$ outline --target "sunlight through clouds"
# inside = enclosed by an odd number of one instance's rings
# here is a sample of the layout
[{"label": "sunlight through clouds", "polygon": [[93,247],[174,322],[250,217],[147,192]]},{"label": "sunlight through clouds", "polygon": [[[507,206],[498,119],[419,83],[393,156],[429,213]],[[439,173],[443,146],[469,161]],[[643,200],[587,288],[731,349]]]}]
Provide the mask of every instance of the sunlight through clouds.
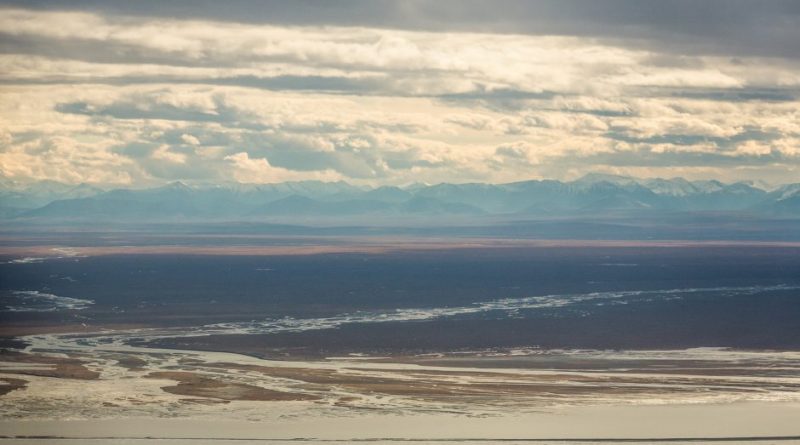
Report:
[{"label": "sunlight through clouds", "polygon": [[110,14],[99,11],[50,11],[9,7],[0,10],[0,30],[5,51],[0,55],[0,115],[2,122],[1,174],[17,181],[52,179],[103,184],[156,184],[174,180],[268,182],[309,179],[342,180],[373,185],[415,182],[504,182],[535,178],[571,179],[592,171],[657,176],[673,170],[697,178],[790,180],[798,168],[800,61],[791,57],[727,56],[714,53],[678,54],[671,48],[630,43],[636,39],[598,38],[586,35],[467,32],[461,29],[425,30],[394,27],[307,24],[299,26],[192,18]]}]

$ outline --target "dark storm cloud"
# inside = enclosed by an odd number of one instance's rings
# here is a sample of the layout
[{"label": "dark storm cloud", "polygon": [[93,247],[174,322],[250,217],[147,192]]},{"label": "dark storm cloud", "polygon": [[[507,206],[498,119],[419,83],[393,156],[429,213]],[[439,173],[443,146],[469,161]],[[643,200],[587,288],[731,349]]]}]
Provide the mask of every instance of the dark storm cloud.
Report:
[{"label": "dark storm cloud", "polygon": [[138,64],[142,63],[192,67],[213,66],[220,64],[218,60],[195,60],[183,57],[178,54],[156,51],[150,48],[143,48],[137,45],[106,41],[99,45],[96,40],[75,38],[62,38],[56,39],[35,35],[11,35],[0,30],[0,54],[23,54],[31,56],[39,56],[55,58],[67,58],[86,62],[101,63],[125,63]]},{"label": "dark storm cloud", "polygon": [[572,35],[629,41],[628,46],[650,46],[679,53],[776,56],[800,59],[800,2],[792,0],[759,1],[735,0],[677,0],[655,1],[625,0],[542,0],[538,1],[502,0],[492,2],[473,0],[427,0],[409,1],[361,0],[327,1],[323,0],[265,1],[232,0],[223,2],[210,0],[181,0],[166,2],[141,2],[102,0],[51,0],[13,1],[0,2],[30,8],[97,11],[106,14],[223,20],[252,23],[267,23],[281,25],[321,25],[362,26],[435,31],[467,31],[536,34]]},{"label": "dark storm cloud", "polygon": [[63,113],[88,115],[89,116],[105,116],[117,119],[151,119],[185,121],[206,122],[228,122],[225,117],[217,114],[198,110],[189,110],[166,104],[160,104],[154,107],[150,106],[145,109],[130,103],[118,103],[96,108],[85,102],[76,102],[72,103],[60,104],[56,107],[56,111]]},{"label": "dark storm cloud", "polygon": [[578,159],[567,160],[566,162],[587,165],[610,165],[620,167],[697,167],[722,168],[746,166],[762,166],[787,161],[786,157],[779,152],[773,151],[764,154],[732,155],[724,151],[706,152],[676,151],[661,151],[647,145],[644,145],[633,151],[627,150],[618,152],[600,153]]},{"label": "dark storm cloud", "polygon": [[702,143],[712,143],[717,147],[723,149],[733,147],[737,144],[744,142],[751,141],[768,142],[780,139],[781,134],[777,132],[766,132],[756,128],[748,128],[730,137],[722,137],[697,134],[682,134],[674,133],[652,136],[644,138],[638,138],[619,131],[613,131],[606,133],[606,137],[616,140],[630,143],[643,144],[669,144],[687,146],[696,145]]},{"label": "dark storm cloud", "polygon": [[195,107],[174,105],[157,101],[158,90],[104,105],[91,104],[86,102],[70,102],[57,104],[54,110],[60,113],[85,115],[95,118],[107,118],[125,120],[138,120],[143,119],[220,124],[226,127],[256,130],[262,130],[267,127],[258,123],[250,113],[228,105],[223,97],[219,96],[213,98],[214,105],[212,109],[202,109]]},{"label": "dark storm cloud", "polygon": [[406,170],[415,167],[445,167],[445,162],[434,162],[420,158],[418,150],[388,151],[381,150],[380,142],[366,134],[355,134],[360,143],[355,145],[345,140],[333,143],[325,151],[300,137],[300,133],[286,134],[253,134],[244,135],[245,142],[241,148],[254,158],[267,157],[271,165],[297,171],[332,170],[353,178],[367,178],[380,177],[387,174],[386,168],[393,170]]},{"label": "dark storm cloud", "polygon": [[[178,85],[183,84],[243,87],[273,91],[315,91],[331,93],[356,94],[385,94],[393,92],[391,82],[382,82],[378,79],[356,79],[338,76],[297,76],[291,75],[264,77],[248,75],[224,77],[182,77],[166,75],[134,76],[129,75],[108,77],[64,76],[56,76],[33,78],[0,78],[0,84],[13,85],[81,84],[129,85],[168,84]],[[400,90],[393,95],[405,95]],[[66,110],[76,112],[81,110]]]},{"label": "dark storm cloud", "polygon": [[695,88],[691,89],[683,88],[671,88],[651,89],[649,95],[654,96],[709,100],[741,102],[748,101],[785,102],[797,101],[800,96],[800,89],[792,87],[776,88],[754,88],[721,88],[717,89],[707,88]]}]

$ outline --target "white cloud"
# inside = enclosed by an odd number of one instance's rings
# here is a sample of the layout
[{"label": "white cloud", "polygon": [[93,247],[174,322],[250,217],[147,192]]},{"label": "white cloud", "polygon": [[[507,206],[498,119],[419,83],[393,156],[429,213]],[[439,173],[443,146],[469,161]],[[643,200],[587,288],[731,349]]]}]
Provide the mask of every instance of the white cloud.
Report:
[{"label": "white cloud", "polygon": [[286,169],[274,167],[270,164],[266,158],[252,158],[245,152],[242,152],[224,157],[225,161],[229,162],[233,170],[233,178],[237,181],[245,183],[275,183],[280,182],[313,179],[328,181],[334,181],[341,180],[342,176],[331,170],[327,170],[320,172],[315,172],[311,175]]},{"label": "white cloud", "polygon": [[196,137],[190,134],[182,134],[180,138],[185,143],[191,145],[199,145],[200,143],[199,139]]},{"label": "white cloud", "polygon": [[180,164],[185,164],[187,160],[187,155],[182,153],[178,153],[170,150],[168,146],[162,145],[152,152],[151,158],[159,161],[163,161],[171,163]]},{"label": "white cloud", "polygon": [[[350,27],[284,27],[195,20],[105,17],[97,14],[4,9],[0,14],[0,30],[16,38],[44,41],[49,51],[0,54],[0,170],[5,176],[73,182],[140,183],[175,179],[265,181],[296,179],[342,179],[373,184],[421,181],[510,181],[542,176],[566,178],[591,170],[661,171],[670,168],[695,174],[772,176],[784,166],[786,180],[799,163],[800,105],[793,88],[800,84],[800,70],[795,62],[778,58],[662,57],[652,51],[600,42],[588,38],[452,32],[422,32]],[[738,94],[776,95],[778,100],[736,100]],[[726,167],[712,165],[724,157]]]}]

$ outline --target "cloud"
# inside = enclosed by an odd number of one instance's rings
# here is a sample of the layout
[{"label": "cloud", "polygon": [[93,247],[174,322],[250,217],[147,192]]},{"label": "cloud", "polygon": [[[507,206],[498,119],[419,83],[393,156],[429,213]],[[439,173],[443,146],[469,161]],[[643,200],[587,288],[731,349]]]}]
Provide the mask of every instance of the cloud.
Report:
[{"label": "cloud", "polygon": [[164,161],[169,163],[180,164],[185,164],[187,160],[187,155],[182,153],[175,152],[170,150],[168,146],[165,145],[158,148],[151,153],[151,158],[158,161]]},{"label": "cloud", "polygon": [[53,136],[39,138],[15,145],[0,152],[0,167],[5,177],[32,180],[53,180],[68,183],[134,184],[136,179],[138,169],[134,162],[124,157],[89,144],[83,144],[70,138]]},{"label": "cloud", "polygon": [[497,101],[546,97],[559,93],[615,94],[629,87],[740,88],[760,85],[764,78],[764,65],[768,65],[772,84],[800,87],[795,62],[763,59],[757,65],[720,57],[659,57],[652,52],[633,47],[617,46],[584,38],[565,36],[413,32],[371,28],[311,27],[301,28],[192,20],[135,18],[117,19],[86,13],[6,9],[0,17],[7,54],[2,57],[6,82],[39,82],[43,81],[125,83],[199,83],[279,90],[301,90],[388,95],[424,95],[455,99],[485,98]]},{"label": "cloud", "polygon": [[210,1],[176,0],[156,4],[118,0],[40,0],[36,2],[6,0],[6,4],[116,16],[134,16],[158,19],[186,18],[258,25],[299,26],[334,26],[444,32],[478,31],[487,33],[579,36],[638,46],[651,50],[681,54],[756,55],[798,58],[800,50],[795,42],[800,41],[800,6],[793,0],[777,0],[759,3],[757,8],[747,0],[707,0],[700,3],[690,0],[666,0],[643,3],[638,0],[541,0],[534,2],[522,0],[502,0],[490,3],[478,0],[417,0],[409,2],[386,0],[344,0],[333,4],[324,0],[299,0],[289,5],[279,0],[230,0],[223,3]]},{"label": "cloud", "polygon": [[[789,47],[754,52],[758,40],[779,41],[795,34],[787,25],[797,18],[794,9],[779,1],[747,14],[738,1],[726,2],[725,13],[702,26],[692,17],[709,17],[712,7],[667,2],[633,8],[629,2],[602,0],[580,8],[573,2],[505,2],[506,10],[466,0],[450,11],[450,21],[444,20],[447,2],[390,2],[385,11],[370,3],[346,14],[326,3],[302,2],[281,9],[269,2],[250,16],[235,14],[247,3],[234,3],[229,13],[210,3],[186,8],[187,15],[177,14],[180,2],[165,6],[107,2],[43,2],[1,9],[0,26],[0,173],[16,179],[49,179],[110,184],[149,184],[173,180],[270,182],[289,179],[340,179],[372,185],[414,182],[514,181],[536,177],[570,178],[590,171],[662,172],[666,169],[736,179],[767,177],[790,181],[797,169],[800,132],[800,62]],[[726,35],[734,25],[747,35],[755,22],[776,24],[751,41]],[[681,35],[658,42],[671,29]],[[681,41],[695,38],[697,49]]]},{"label": "cloud", "polygon": [[235,180],[245,183],[273,183],[297,180],[302,180],[313,179],[325,181],[334,181],[341,180],[342,176],[332,171],[328,170],[316,173],[310,176],[304,173],[272,166],[266,158],[251,158],[245,151],[227,156],[223,159],[229,162],[233,170],[232,176]]}]

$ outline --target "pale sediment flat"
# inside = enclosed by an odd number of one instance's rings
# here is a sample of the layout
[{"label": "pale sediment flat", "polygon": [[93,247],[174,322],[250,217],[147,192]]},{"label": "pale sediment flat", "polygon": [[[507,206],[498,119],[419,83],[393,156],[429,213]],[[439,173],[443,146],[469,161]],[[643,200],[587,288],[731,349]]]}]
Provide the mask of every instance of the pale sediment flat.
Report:
[{"label": "pale sediment flat", "polygon": [[28,440],[7,438],[11,436],[37,436],[46,443],[75,443],[93,438],[101,443],[138,443],[136,439],[149,438],[146,443],[222,443],[226,441],[267,440],[300,442],[359,441],[386,443],[413,441],[439,443],[454,440],[479,443],[529,440],[547,443],[547,439],[558,441],[573,440],[577,443],[596,443],[600,440],[617,439],[628,441],[638,439],[643,443],[669,440],[673,443],[721,442],[728,443],[789,443],[800,440],[797,421],[800,416],[800,403],[764,403],[744,402],[723,405],[615,406],[591,407],[573,407],[545,413],[509,414],[497,417],[470,417],[448,414],[418,414],[414,415],[376,414],[327,418],[314,417],[275,421],[246,422],[217,420],[132,418],[116,419],[26,421],[0,421],[0,427],[5,437],[0,443],[36,443],[34,439]]},{"label": "pale sediment flat", "polygon": [[[378,443],[468,441],[580,440],[590,444],[600,439],[643,440],[751,441],[785,443],[800,438],[800,375],[797,371],[799,353],[702,349],[679,351],[512,351],[506,355],[471,354],[467,357],[344,357],[305,361],[274,361],[230,353],[171,350],[131,346],[121,342],[105,344],[80,335],[48,335],[27,337],[31,344],[24,353],[4,356],[4,375],[25,380],[27,385],[0,398],[0,443],[150,443],[214,443],[258,441],[322,442],[359,440]],[[584,369],[560,369],[551,365],[560,360],[571,366],[576,360],[584,364]],[[521,367],[491,367],[509,358]],[[543,355],[548,359],[543,367],[528,359]],[[43,370],[48,362],[56,366]]]}]

